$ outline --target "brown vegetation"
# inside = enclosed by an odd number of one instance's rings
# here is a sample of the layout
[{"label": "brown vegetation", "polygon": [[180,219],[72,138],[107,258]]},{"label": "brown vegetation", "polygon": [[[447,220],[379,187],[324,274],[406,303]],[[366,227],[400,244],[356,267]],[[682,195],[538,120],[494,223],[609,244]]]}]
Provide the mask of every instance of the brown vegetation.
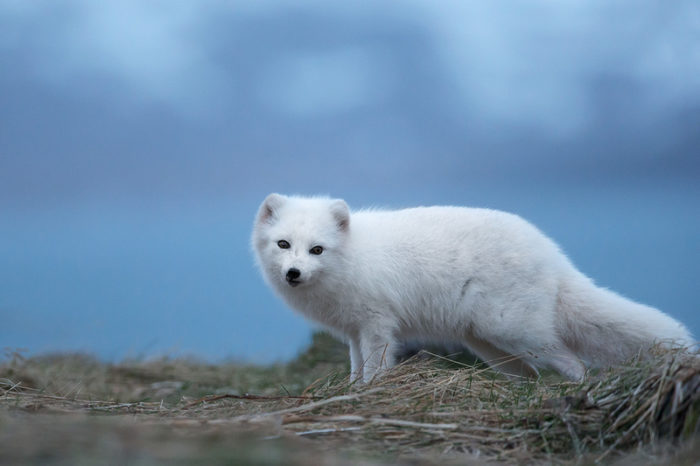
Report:
[{"label": "brown vegetation", "polygon": [[343,347],[320,334],[311,349],[290,364],[260,367],[231,364],[210,365],[188,360],[166,360],[104,364],[84,356],[60,356],[25,359],[15,354],[0,365],[0,462],[45,462],[58,464],[107,458],[146,464],[179,461],[269,463],[306,464],[312,454],[316,464],[344,464],[396,462],[444,463],[487,460],[513,463],[618,461],[634,455],[634,463],[658,461],[693,464],[700,459],[700,446],[696,441],[700,428],[700,358],[677,351],[658,351],[653,358],[634,360],[627,366],[589,376],[584,383],[565,382],[552,374],[537,380],[508,380],[482,365],[457,363],[425,352],[415,356],[367,386],[349,381]]}]

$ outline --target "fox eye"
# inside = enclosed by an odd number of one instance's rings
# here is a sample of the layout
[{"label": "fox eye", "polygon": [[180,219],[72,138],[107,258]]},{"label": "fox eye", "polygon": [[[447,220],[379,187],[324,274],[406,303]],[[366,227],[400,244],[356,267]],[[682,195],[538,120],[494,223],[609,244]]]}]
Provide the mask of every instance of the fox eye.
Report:
[{"label": "fox eye", "polygon": [[321,246],[316,246],[312,248],[309,251],[311,254],[318,255],[322,254],[323,250],[323,247]]},{"label": "fox eye", "polygon": [[281,249],[286,249],[290,248],[290,244],[288,241],[284,240],[280,240],[277,244]]}]

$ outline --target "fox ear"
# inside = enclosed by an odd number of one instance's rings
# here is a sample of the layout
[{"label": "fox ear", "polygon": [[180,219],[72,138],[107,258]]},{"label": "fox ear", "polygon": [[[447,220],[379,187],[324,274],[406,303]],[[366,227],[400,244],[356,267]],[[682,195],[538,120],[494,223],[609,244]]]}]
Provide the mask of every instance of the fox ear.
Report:
[{"label": "fox ear", "polygon": [[286,201],[286,197],[276,193],[269,194],[261,205],[258,212],[257,219],[257,223],[260,224],[264,223],[271,224],[278,218],[278,211]]},{"label": "fox ear", "polygon": [[343,200],[335,200],[331,205],[330,209],[337,226],[339,230],[344,232],[348,231],[349,227],[350,219],[350,214],[348,206]]}]

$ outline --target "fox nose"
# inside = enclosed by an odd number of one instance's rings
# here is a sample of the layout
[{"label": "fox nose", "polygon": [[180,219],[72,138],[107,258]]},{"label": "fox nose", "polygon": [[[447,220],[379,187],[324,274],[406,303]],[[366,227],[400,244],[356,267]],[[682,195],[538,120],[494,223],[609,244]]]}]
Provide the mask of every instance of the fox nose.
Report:
[{"label": "fox nose", "polygon": [[291,268],[287,271],[286,276],[286,280],[289,282],[295,280],[299,278],[301,274],[300,270],[296,268]]}]

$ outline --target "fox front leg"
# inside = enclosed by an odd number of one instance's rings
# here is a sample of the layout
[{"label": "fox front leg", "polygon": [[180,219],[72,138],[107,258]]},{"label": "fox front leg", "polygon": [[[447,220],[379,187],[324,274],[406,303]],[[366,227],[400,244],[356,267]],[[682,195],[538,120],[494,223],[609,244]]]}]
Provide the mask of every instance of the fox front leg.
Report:
[{"label": "fox front leg", "polygon": [[395,359],[396,343],[390,331],[379,331],[375,330],[371,331],[360,332],[359,343],[362,365],[363,382],[367,383],[371,381],[381,370],[390,368],[395,365]]},{"label": "fox front leg", "polygon": [[362,378],[362,374],[364,363],[360,349],[360,343],[359,338],[353,337],[349,339],[350,358],[351,364],[351,382],[355,381]]}]

